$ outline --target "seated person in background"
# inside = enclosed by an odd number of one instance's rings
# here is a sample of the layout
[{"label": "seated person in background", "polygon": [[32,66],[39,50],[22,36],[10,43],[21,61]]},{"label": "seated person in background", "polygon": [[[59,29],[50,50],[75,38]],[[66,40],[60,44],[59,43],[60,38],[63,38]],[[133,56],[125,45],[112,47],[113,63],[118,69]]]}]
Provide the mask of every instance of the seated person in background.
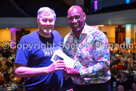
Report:
[{"label": "seated person in background", "polygon": [[121,61],[117,64],[118,70],[126,70],[127,68],[123,60],[119,60]]},{"label": "seated person in background", "polygon": [[122,72],[124,73],[121,73],[120,77],[121,76],[119,80],[117,80],[117,88],[120,88],[122,85],[124,87],[125,91],[129,91],[131,88],[131,80],[127,77],[126,73]]},{"label": "seated person in background", "polygon": [[6,84],[6,81],[1,72],[0,73],[0,85]]},{"label": "seated person in background", "polygon": [[3,59],[2,53],[0,53],[0,61],[4,60]]},{"label": "seated person in background", "polygon": [[10,75],[10,83],[20,83],[21,79],[22,78],[16,77],[15,76],[12,72]]},{"label": "seated person in background", "polygon": [[117,57],[110,54],[110,59],[112,60],[112,64],[111,65],[116,63],[117,61]]},{"label": "seated person in background", "polygon": [[10,80],[10,71],[9,66],[6,70],[6,71],[4,75],[5,81],[6,79],[7,84],[9,84]]},{"label": "seated person in background", "polygon": [[124,87],[121,85],[120,84],[117,88],[117,91],[124,91]]},{"label": "seated person in background", "polygon": [[136,75],[133,76],[132,85],[132,90],[135,91],[136,91]]},{"label": "seated person in background", "polygon": [[4,75],[7,69],[7,64],[6,66],[7,59],[5,58],[4,57],[2,61],[0,61],[0,70]]},{"label": "seated person in background", "polygon": [[133,62],[134,62],[133,58],[133,54],[130,54],[127,60],[128,61],[128,65],[127,68],[129,69],[133,69]]}]

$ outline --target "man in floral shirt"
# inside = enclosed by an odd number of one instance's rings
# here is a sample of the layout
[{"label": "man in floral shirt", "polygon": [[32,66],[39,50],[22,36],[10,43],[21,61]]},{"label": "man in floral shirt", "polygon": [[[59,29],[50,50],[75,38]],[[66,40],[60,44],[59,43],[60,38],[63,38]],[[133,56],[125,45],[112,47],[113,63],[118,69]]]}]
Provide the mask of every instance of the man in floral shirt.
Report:
[{"label": "man in floral shirt", "polygon": [[109,81],[111,77],[110,71],[109,66],[110,68],[110,54],[108,40],[107,36],[101,31],[92,27],[88,26],[85,22],[86,18],[86,14],[85,14],[80,6],[74,5],[68,10],[68,14],[67,19],[68,17],[68,22],[72,30],[64,39],[64,51],[68,56],[72,58],[76,61],[74,67],[75,68],[68,68],[67,66],[66,74],[67,76],[71,76],[73,80],[74,85],[73,87],[74,91],[110,91],[110,86]]}]

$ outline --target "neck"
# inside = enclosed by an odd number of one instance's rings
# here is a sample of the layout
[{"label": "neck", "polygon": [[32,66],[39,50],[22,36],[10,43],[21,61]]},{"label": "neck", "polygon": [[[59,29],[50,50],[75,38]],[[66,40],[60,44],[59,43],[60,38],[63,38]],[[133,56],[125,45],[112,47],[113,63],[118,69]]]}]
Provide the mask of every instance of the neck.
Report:
[{"label": "neck", "polygon": [[82,31],[75,32],[73,31],[74,34],[77,39],[79,39],[81,32]]},{"label": "neck", "polygon": [[83,30],[84,26],[80,31],[73,31],[74,34],[77,39],[79,39],[80,35]]},{"label": "neck", "polygon": [[51,33],[46,33],[43,31],[41,32],[39,28],[37,31],[42,37],[49,38],[51,38]]},{"label": "neck", "polygon": [[80,29],[82,30],[77,31],[73,31],[74,34],[77,39],[79,39],[80,35],[83,30],[85,26],[85,23],[82,28]]}]

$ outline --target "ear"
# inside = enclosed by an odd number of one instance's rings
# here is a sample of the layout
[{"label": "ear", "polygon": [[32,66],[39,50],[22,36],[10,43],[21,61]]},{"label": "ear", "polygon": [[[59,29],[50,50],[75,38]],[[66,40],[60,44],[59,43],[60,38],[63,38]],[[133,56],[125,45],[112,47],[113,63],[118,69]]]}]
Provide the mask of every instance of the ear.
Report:
[{"label": "ear", "polygon": [[67,15],[67,20],[69,20],[68,16]]},{"label": "ear", "polygon": [[86,20],[86,14],[84,12],[83,15],[84,20]]},{"label": "ear", "polygon": [[37,23],[39,23],[39,18],[37,18]]}]

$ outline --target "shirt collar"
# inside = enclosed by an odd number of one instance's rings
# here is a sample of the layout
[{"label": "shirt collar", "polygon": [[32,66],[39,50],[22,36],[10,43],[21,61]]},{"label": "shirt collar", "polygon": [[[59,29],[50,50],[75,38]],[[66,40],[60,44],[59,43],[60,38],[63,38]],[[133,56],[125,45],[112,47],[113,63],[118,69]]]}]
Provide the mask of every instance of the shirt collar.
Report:
[{"label": "shirt collar", "polygon": [[81,33],[82,34],[87,34],[87,30],[88,32],[87,27],[88,26],[85,22],[85,25]]},{"label": "shirt collar", "polygon": [[[88,25],[85,23],[84,27],[80,35],[81,36],[86,36],[87,34],[87,30],[88,32],[87,27]],[[73,32],[71,32],[71,34],[69,34],[75,36]]]}]

